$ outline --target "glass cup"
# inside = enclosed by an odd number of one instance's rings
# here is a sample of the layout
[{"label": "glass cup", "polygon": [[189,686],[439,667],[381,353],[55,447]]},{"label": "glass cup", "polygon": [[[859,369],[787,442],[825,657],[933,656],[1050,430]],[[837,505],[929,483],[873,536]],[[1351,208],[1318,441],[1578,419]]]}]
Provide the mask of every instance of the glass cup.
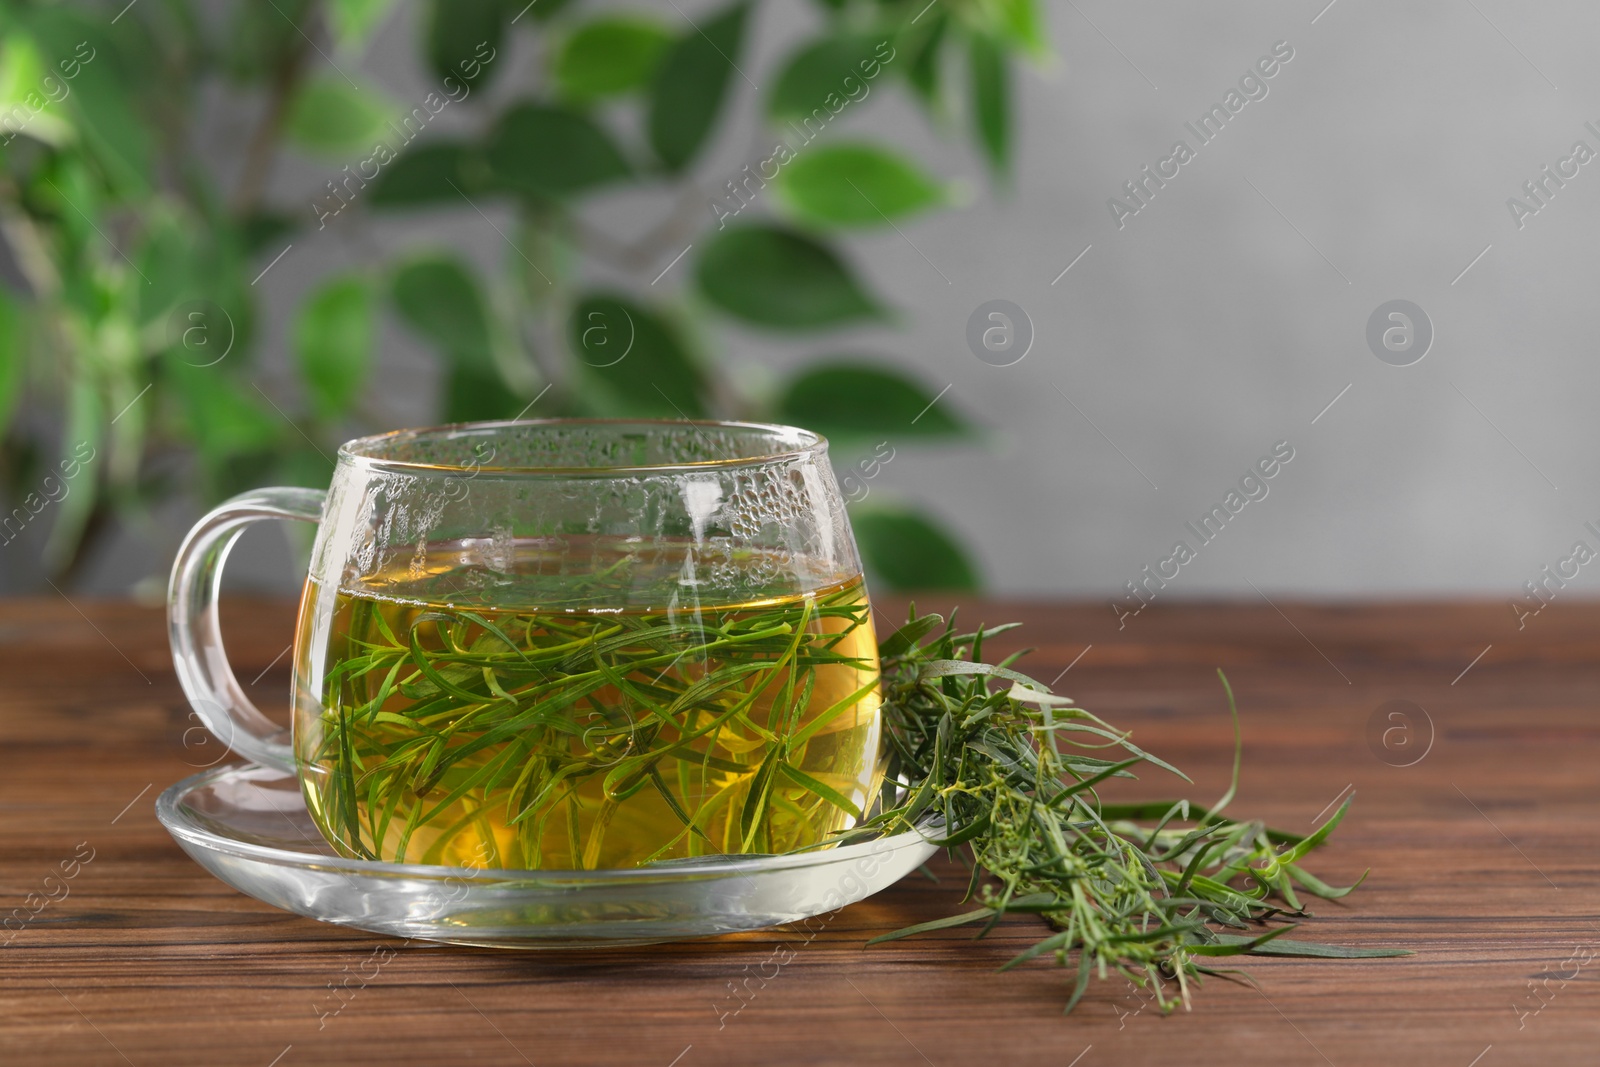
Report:
[{"label": "glass cup", "polygon": [[[799,428],[728,422],[542,420],[408,430],[352,441],[341,447],[330,489],[270,488],[239,495],[200,519],[177,554],[169,594],[170,638],[179,681],[208,730],[249,760],[297,775],[311,816],[338,852],[357,859],[509,869],[607,869],[725,854],[780,853],[821,845],[862,818],[881,782],[877,644],[859,558],[822,437]],[[292,731],[283,731],[245,697],[224,654],[215,605],[223,560],[245,526],[272,517],[319,523],[295,632]]]}]

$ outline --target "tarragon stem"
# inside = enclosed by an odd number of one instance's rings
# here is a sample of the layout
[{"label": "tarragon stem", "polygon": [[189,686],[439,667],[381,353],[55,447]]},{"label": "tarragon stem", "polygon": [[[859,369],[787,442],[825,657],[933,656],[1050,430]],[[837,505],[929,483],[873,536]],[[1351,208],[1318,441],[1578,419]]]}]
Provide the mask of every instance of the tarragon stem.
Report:
[{"label": "tarragon stem", "polygon": [[[1057,930],[1015,957],[1002,970],[1045,956],[1078,970],[1065,1010],[1075,1007],[1092,977],[1116,974],[1153,993],[1162,1010],[1189,1005],[1190,985],[1204,975],[1233,976],[1201,964],[1206,957],[1247,954],[1355,958],[1407,955],[1406,950],[1320,945],[1283,939],[1306,913],[1290,880],[1315,896],[1336,899],[1355,887],[1330,887],[1298,864],[1343,821],[1354,794],[1314,833],[1303,836],[1270,829],[1258,821],[1235,821],[1220,814],[1238,792],[1242,739],[1232,689],[1218,670],[1235,728],[1235,758],[1228,790],[1210,809],[1186,800],[1103,805],[1096,788],[1111,778],[1128,778],[1144,762],[1188,780],[1180,771],[1131,743],[1130,737],[1011,667],[1016,655],[997,665],[981,661],[982,641],[1008,626],[964,634],[935,615],[917,616],[913,606],[908,623],[880,642],[889,766],[880,812],[844,840],[874,832],[929,831],[928,816],[937,812],[936,843],[964,853],[974,870],[967,896],[981,907],[876,937],[869,944],[981,921],[980,938],[1010,914],[1036,914]],[[1124,754],[1110,761],[1092,753],[1111,748]]]}]

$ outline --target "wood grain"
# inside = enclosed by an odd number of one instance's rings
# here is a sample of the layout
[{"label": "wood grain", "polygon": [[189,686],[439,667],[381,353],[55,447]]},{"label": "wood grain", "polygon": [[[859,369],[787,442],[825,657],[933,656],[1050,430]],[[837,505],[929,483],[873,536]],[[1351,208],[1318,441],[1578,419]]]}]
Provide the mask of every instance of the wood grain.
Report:
[{"label": "wood grain", "polygon": [[[1232,736],[1214,669],[1226,668],[1238,694],[1245,735],[1245,777],[1235,810],[1304,830],[1349,786],[1359,800],[1313,868],[1334,881],[1372,874],[1346,902],[1320,905],[1303,934],[1347,945],[1406,945],[1415,957],[1367,961],[1259,960],[1246,965],[1260,988],[1209,980],[1187,1012],[1161,1018],[1116,980],[1096,984],[1077,1013],[1062,1017],[1066,975],[1045,963],[998,975],[993,968],[1039,935],[1030,921],[1009,922],[983,943],[957,930],[864,951],[868,936],[951,912],[961,883],[913,878],[814,926],[642,949],[520,954],[401,944],[285,914],[227,889],[186,858],[155,821],[151,802],[161,789],[217,757],[197,732],[171,671],[161,613],[127,604],[54,600],[0,603],[0,813],[0,915],[30,912],[63,862],[94,853],[21,930],[1,930],[0,1058],[2,1064],[513,1064],[1032,1064],[1395,1064],[1459,1067],[1594,1063],[1600,1043],[1600,818],[1600,604],[1555,604],[1520,632],[1504,604],[1223,604],[1149,608],[1120,631],[1105,605],[981,603],[961,609],[966,622],[1025,620],[1013,643],[1038,646],[1024,666],[1058,686],[1192,774],[1188,795],[1210,801],[1226,786]],[[266,708],[285,703],[290,605],[230,602],[226,630],[237,673]],[[1390,700],[1413,701],[1431,719],[1432,745],[1415,765],[1368,739],[1369,720]],[[395,955],[342,1000],[331,991],[382,947]],[[1183,783],[1148,779],[1121,792],[1127,797],[1171,797]],[[750,975],[743,999],[730,987]]]}]

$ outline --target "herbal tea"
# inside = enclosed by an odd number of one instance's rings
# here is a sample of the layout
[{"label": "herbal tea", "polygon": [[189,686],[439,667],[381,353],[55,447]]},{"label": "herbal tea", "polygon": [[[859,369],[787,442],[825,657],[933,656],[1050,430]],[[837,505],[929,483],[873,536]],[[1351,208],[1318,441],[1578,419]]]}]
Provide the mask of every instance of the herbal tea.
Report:
[{"label": "herbal tea", "polygon": [[[683,580],[683,550],[657,552],[658,565],[622,550],[586,559],[581,570],[515,545],[495,568],[463,565],[475,552],[458,546],[434,546],[399,569],[335,591],[328,623],[315,624],[323,591],[313,579],[305,589],[296,658],[295,737],[308,806],[327,839],[348,856],[389,861],[502,868],[625,868],[662,860],[720,854],[784,852],[817,844],[859,819],[876,787],[880,727],[876,639],[860,577],[800,596],[711,600],[705,594],[740,583]],[[761,573],[762,559],[721,560],[722,572]],[[585,602],[643,604],[602,610],[577,606]]]}]

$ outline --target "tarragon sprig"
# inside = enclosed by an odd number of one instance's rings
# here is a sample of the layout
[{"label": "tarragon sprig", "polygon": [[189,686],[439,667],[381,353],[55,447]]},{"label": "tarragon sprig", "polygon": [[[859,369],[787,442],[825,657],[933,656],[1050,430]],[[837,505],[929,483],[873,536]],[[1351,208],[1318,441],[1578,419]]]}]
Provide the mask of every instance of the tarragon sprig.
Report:
[{"label": "tarragon sprig", "polygon": [[1132,804],[1102,804],[1095,788],[1111,777],[1133,777],[1133,767],[1147,763],[1189,781],[1181,771],[1133,744],[1127,735],[1011,667],[1021,652],[993,664],[982,662],[983,643],[1017,623],[962,635],[937,615],[917,616],[913,607],[909,622],[880,643],[889,765],[883,810],[860,829],[887,833],[934,826],[940,844],[961,854],[973,872],[966,896],[980,907],[874,938],[872,943],[982,921],[981,938],[1009,914],[1038,914],[1056,931],[1013,958],[1003,970],[1046,955],[1077,970],[1067,1012],[1081,999],[1092,976],[1115,973],[1152,992],[1163,1011],[1188,1002],[1191,983],[1201,975],[1233,975],[1200,962],[1215,957],[1245,954],[1347,958],[1406,955],[1405,950],[1350,948],[1287,940],[1291,918],[1307,916],[1295,886],[1317,897],[1338,898],[1356,887],[1330,887],[1299,865],[1339,825],[1354,799],[1353,793],[1321,827],[1305,837],[1267,828],[1261,821],[1234,821],[1220,815],[1237,790],[1240,754],[1238,716],[1226,677],[1219,672],[1235,727],[1235,757],[1231,787],[1210,809],[1185,800]]}]

